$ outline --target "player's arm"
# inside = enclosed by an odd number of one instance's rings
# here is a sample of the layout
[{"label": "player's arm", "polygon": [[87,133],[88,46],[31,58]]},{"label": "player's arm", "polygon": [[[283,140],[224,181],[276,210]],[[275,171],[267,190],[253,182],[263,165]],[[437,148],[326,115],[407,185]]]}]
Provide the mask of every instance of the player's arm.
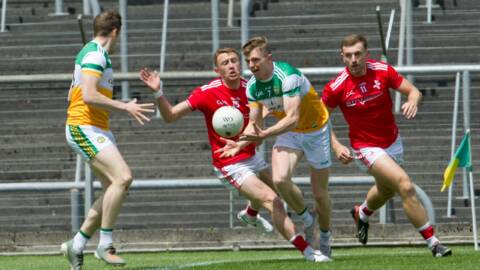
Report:
[{"label": "player's arm", "polygon": [[422,94],[421,93],[412,83],[405,79],[403,79],[400,85],[396,90],[403,94],[407,96],[407,100],[402,106],[402,112],[406,119],[410,119],[415,117],[418,110],[418,107],[420,103],[422,98]]},{"label": "player's arm", "polygon": [[169,123],[174,122],[191,112],[192,110],[189,105],[186,101],[181,102],[174,106],[171,105],[171,104],[163,94],[162,83],[161,79],[156,71],[151,71],[145,68],[140,71],[140,78],[151,90],[156,98],[159,111],[164,121]]},{"label": "player's arm", "polygon": [[[351,153],[349,148],[342,144],[338,139],[333,129],[333,126],[330,126],[331,140],[331,145],[337,159],[344,164],[347,164],[353,160],[353,157]],[[326,106],[330,115],[333,111],[335,109],[328,106]]]},{"label": "player's arm", "polygon": [[300,116],[300,110],[301,98],[298,94],[294,96],[283,96],[284,109],[286,116],[281,119],[275,124],[264,130],[266,138],[267,137],[273,136],[284,133],[291,130],[297,126]]},{"label": "player's arm", "polygon": [[260,102],[256,101],[252,101],[248,103],[250,108],[249,117],[249,121],[240,138],[241,141],[246,141],[241,144],[247,145],[252,141],[260,140],[264,138],[262,138],[262,131],[261,127],[263,126],[263,106]]},{"label": "player's arm", "polygon": [[107,110],[112,111],[116,110],[119,111],[123,111],[127,112],[141,124],[143,125],[144,121],[149,121],[150,119],[143,114],[146,112],[154,112],[153,108],[154,104],[153,103],[139,104],[136,103],[136,98],[126,103],[119,101],[111,99],[101,94],[98,90],[98,86],[100,78],[94,75],[87,74],[83,73],[81,77],[80,82],[82,91],[82,95],[84,103],[88,105]]}]

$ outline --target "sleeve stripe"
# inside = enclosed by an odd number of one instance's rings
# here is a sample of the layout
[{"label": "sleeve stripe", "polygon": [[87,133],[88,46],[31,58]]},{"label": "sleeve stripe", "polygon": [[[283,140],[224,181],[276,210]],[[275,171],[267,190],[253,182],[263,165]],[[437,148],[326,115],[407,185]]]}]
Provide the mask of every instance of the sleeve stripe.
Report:
[{"label": "sleeve stripe", "polygon": [[284,97],[286,94],[287,96],[291,96],[293,94],[298,94],[300,93],[299,88],[300,87],[295,87],[297,88],[294,88],[288,91],[284,92],[283,93]]},{"label": "sleeve stripe", "polygon": [[96,70],[103,73],[104,69],[102,66],[96,64],[86,63],[81,65],[81,68],[84,69]]}]

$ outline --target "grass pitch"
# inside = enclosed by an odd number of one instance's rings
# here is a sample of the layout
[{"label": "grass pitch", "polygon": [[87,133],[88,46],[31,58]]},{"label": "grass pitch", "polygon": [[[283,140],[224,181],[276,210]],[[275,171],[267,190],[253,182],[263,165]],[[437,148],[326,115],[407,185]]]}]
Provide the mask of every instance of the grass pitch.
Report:
[{"label": "grass pitch", "polygon": [[[94,258],[92,254],[86,254],[83,270],[102,270],[106,269],[131,270],[173,270],[180,269],[209,270],[241,270],[246,269],[265,270],[300,269],[304,270],[315,269],[330,269],[341,270],[345,269],[366,270],[384,270],[397,269],[419,270],[430,269],[439,270],[472,269],[480,269],[480,251],[474,251],[473,246],[452,246],[453,256],[444,258],[433,258],[429,250],[424,247],[372,247],[350,248],[334,248],[333,253],[334,262],[324,263],[316,263],[306,262],[297,250],[274,250],[236,251],[174,252],[142,253],[125,253],[121,255],[127,260],[127,266],[118,268],[106,265]],[[34,269],[38,270],[69,269],[66,259],[60,255],[52,255],[48,256],[0,256],[0,270],[29,270]]]}]

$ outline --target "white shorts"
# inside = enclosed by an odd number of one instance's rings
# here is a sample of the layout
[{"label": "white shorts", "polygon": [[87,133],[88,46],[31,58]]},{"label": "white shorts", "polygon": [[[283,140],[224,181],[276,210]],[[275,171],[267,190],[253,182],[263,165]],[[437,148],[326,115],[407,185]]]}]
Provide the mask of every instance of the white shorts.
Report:
[{"label": "white shorts", "polygon": [[387,154],[395,161],[400,165],[402,165],[404,161],[403,158],[403,146],[402,141],[400,136],[398,136],[394,143],[387,148],[373,147],[368,147],[357,149],[353,149],[355,157],[355,161],[357,165],[362,171],[366,172],[374,163],[381,155]]},{"label": "white shorts", "polygon": [[232,164],[226,166],[222,168],[218,168],[214,167],[214,172],[219,179],[230,189],[234,188],[239,189],[246,179],[251,176],[254,175],[267,168],[268,166],[264,159],[262,158],[260,154],[256,153],[256,155],[248,159]]},{"label": "white shorts", "polygon": [[102,129],[94,126],[86,125],[66,125],[66,139],[68,144],[75,152],[79,154],[85,159],[89,161],[95,157],[102,149],[112,144],[116,145],[115,139],[111,131]]},{"label": "white shorts", "polygon": [[278,136],[273,147],[284,147],[292,149],[300,150],[303,152],[306,159],[309,164],[316,169],[323,169],[331,166],[330,135],[330,125],[328,122],[324,127],[319,130],[310,133],[290,132],[285,133]]}]

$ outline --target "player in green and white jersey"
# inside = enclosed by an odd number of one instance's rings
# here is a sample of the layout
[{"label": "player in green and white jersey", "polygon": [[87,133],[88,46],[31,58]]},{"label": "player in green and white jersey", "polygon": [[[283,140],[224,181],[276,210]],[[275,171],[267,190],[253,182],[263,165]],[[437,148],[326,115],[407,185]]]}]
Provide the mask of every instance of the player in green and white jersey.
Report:
[{"label": "player in green and white jersey", "polygon": [[113,73],[109,54],[114,52],[116,43],[121,30],[121,17],[116,11],[105,11],[94,18],[94,39],[83,47],[76,57],[74,76],[68,96],[69,105],[67,113],[66,130],[66,138],[69,145],[74,151],[82,156],[84,160],[88,162],[95,176],[102,184],[103,194],[97,198],[88,212],[80,229],[73,238],[61,245],[61,251],[67,257],[71,270],[81,270],[83,266],[83,251],[88,241],[99,228],[100,234],[98,246],[95,252],[96,257],[112,265],[125,265],[125,260],[116,254],[116,250],[113,246],[113,229],[123,202],[133,178],[131,170],[116,146],[115,138],[109,128],[109,116],[111,111],[121,111],[126,112],[141,124],[150,119],[144,113],[153,112],[153,103],[137,104],[135,99],[128,102],[113,100]]},{"label": "player in green and white jersey", "polygon": [[[253,37],[242,48],[249,68],[253,74],[247,85],[247,95],[250,107],[250,121],[241,138],[245,140],[261,140],[273,136],[277,136],[272,152],[272,177],[278,191],[287,204],[303,219],[307,241],[313,245],[315,223],[313,213],[309,212],[300,189],[292,180],[293,170],[304,155],[309,164],[312,190],[315,198],[315,213],[319,216],[320,238],[320,250],[325,256],[331,257],[330,240],[330,201],[328,190],[329,167],[331,166],[330,149],[330,133],[328,121],[329,117],[328,111],[309,81],[298,69],[285,62],[274,62],[266,37]],[[263,114],[264,110],[273,115],[279,120],[273,125],[264,129],[260,127],[263,122]]]}]

